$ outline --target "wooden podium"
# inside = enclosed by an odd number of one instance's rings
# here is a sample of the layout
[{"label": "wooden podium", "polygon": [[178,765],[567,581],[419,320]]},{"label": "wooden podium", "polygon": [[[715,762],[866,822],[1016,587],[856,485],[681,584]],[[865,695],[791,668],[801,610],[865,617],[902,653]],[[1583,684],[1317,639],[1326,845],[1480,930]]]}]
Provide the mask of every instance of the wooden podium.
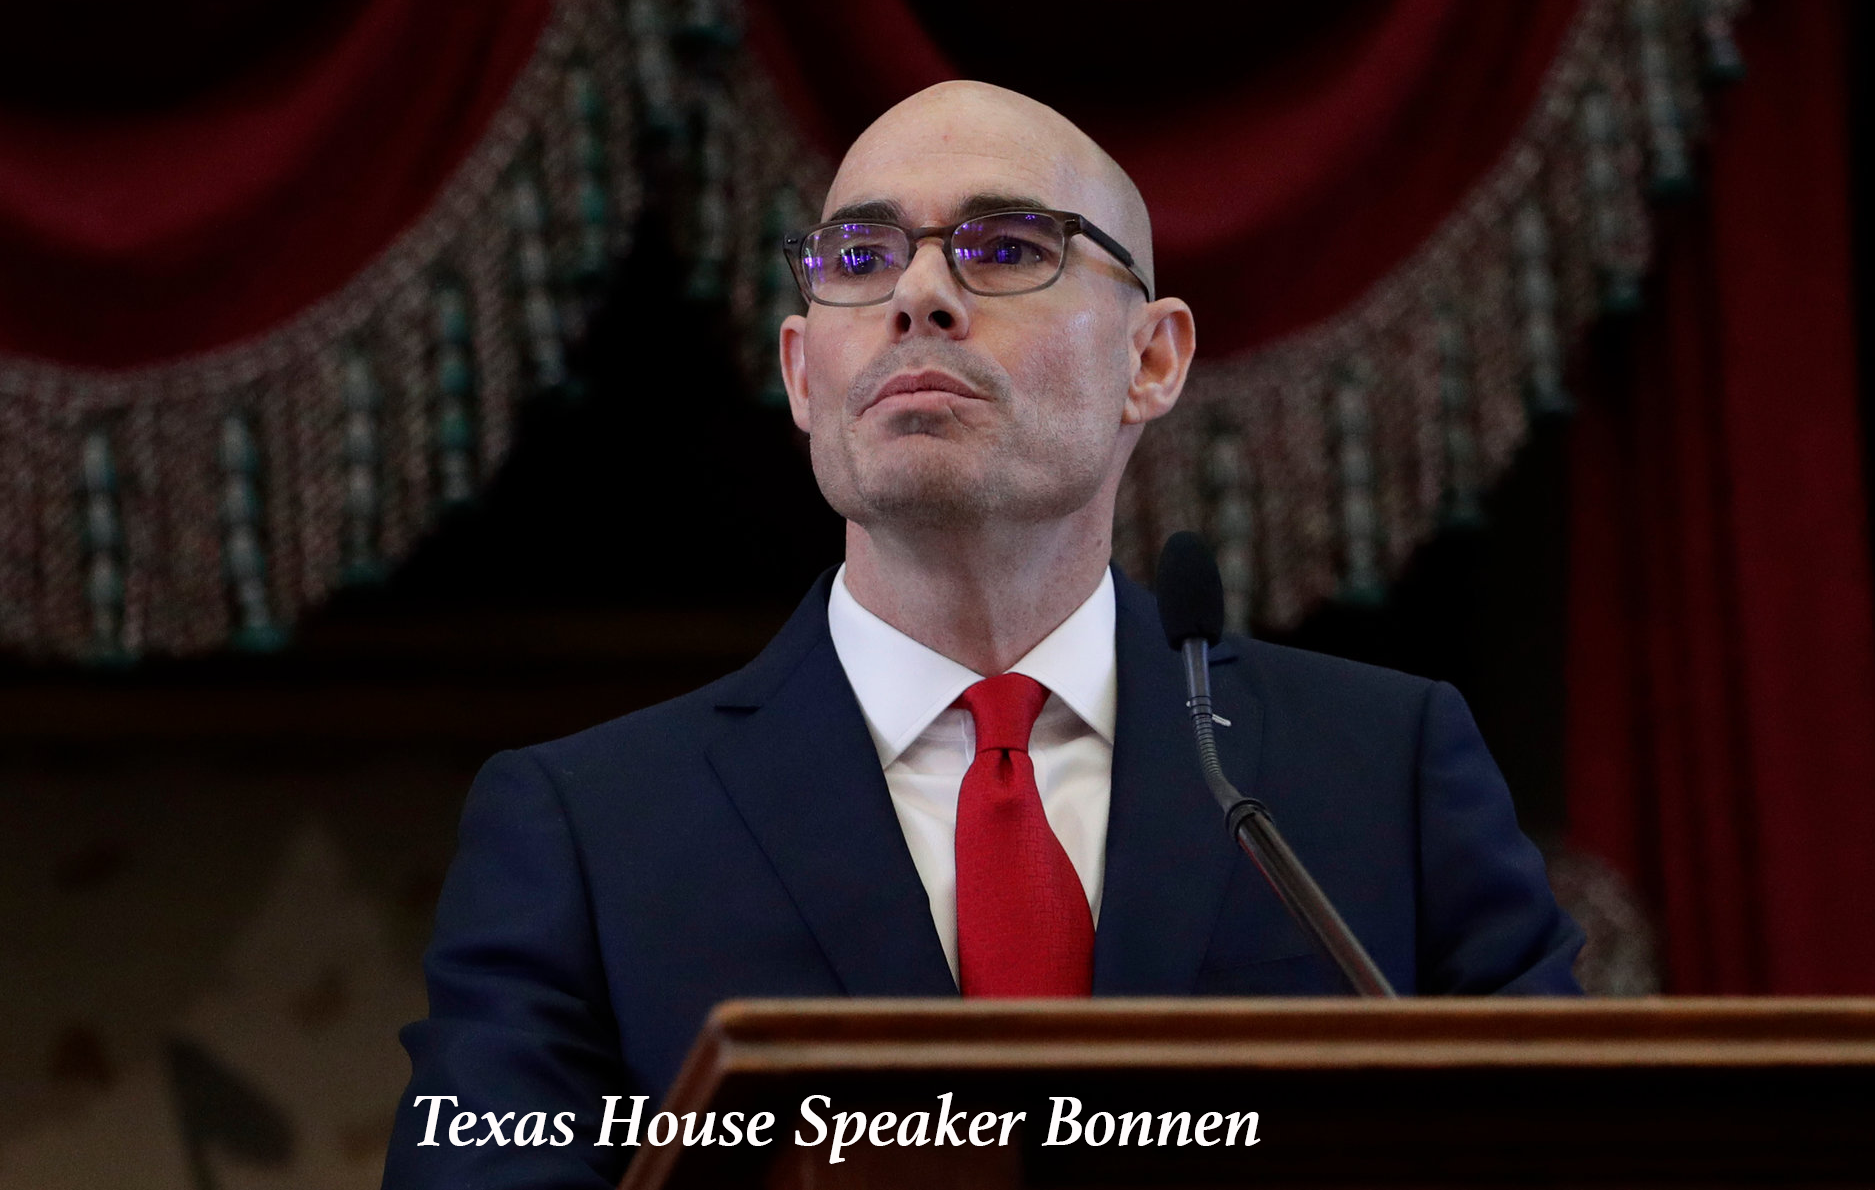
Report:
[{"label": "wooden podium", "polygon": [[[1431,1000],[1182,1000],[1048,1002],[878,1001],[736,1001],[712,1013],[662,1111],[775,1113],[769,1146],[643,1146],[621,1183],[625,1190],[714,1186],[939,1188],[1041,1186],[1596,1186],[1875,1186],[1875,999]],[[849,1144],[831,1164],[829,1143],[796,1145],[807,1097],[831,1126],[834,1112],[936,1116],[944,1105],[968,1113],[953,1136],[985,1112],[997,1119],[977,1135],[993,1142],[1003,1113],[1025,1112],[1006,1144]],[[1045,1145],[1056,1098],[1080,1100],[1079,1121],[1094,1123],[1094,1113],[1152,1113],[1155,1143]],[[1256,1144],[1177,1143],[1184,1120],[1257,1112]]]}]

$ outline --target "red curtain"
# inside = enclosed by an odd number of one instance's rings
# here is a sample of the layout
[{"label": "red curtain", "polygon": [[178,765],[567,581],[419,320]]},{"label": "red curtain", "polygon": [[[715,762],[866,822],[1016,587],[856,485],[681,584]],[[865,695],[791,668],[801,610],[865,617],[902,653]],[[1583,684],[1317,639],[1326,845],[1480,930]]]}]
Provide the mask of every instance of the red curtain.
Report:
[{"label": "red curtain", "polygon": [[1622,357],[1592,378],[1574,431],[1569,648],[1568,787],[1574,844],[1608,858],[1635,880],[1661,919],[1669,990],[1684,993],[1875,993],[1875,642],[1859,441],[1849,266],[1843,8],[1832,0],[1759,4],[1739,29],[1749,77],[1716,100],[1704,196],[1665,219],[1654,301]]},{"label": "red curtain", "polygon": [[[173,80],[155,107],[148,95],[87,102],[71,95],[8,94],[0,105],[0,319],[0,352],[96,367],[123,367],[208,350],[273,328],[342,286],[422,215],[451,172],[479,139],[534,49],[552,1],[374,0],[335,8],[322,19],[279,23],[276,42],[250,36],[228,63],[198,63],[206,79]],[[158,21],[126,11],[118,22],[88,6],[88,19],[74,22],[17,14],[0,17],[0,34],[27,25],[42,53],[84,65],[86,44],[100,40],[127,61],[168,54],[182,60],[207,27],[243,14],[243,5],[197,1]],[[120,23],[141,31],[144,53],[134,55],[107,31]]]}]

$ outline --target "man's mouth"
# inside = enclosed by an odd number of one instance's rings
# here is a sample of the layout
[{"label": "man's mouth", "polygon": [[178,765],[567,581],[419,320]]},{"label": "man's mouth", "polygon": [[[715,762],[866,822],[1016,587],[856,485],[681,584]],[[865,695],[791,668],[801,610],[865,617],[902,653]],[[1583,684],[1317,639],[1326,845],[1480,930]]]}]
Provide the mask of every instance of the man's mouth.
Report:
[{"label": "man's mouth", "polygon": [[897,374],[886,381],[866,404],[861,413],[891,398],[909,395],[938,395],[941,399],[953,395],[979,400],[984,399],[980,393],[960,379],[941,370],[927,369],[921,371]]}]

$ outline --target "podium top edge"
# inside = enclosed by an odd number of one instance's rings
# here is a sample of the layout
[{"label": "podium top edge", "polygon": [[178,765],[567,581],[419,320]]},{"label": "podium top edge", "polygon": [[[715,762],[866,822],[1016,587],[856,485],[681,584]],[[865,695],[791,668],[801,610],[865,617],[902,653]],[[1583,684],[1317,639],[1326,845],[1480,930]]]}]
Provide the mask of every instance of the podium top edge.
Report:
[{"label": "podium top edge", "polygon": [[953,998],[755,999],[726,1001],[715,1007],[703,1032],[724,1042],[897,1040],[916,1035],[1010,1042],[1062,1039],[1159,1041],[1423,1041],[1436,1039],[1526,1041],[1648,1040],[1791,1041],[1810,1039],[1875,1043],[1875,997],[1660,997],[1616,999],[1463,997],[1394,1000],[1243,998],[1103,998],[1083,1000],[966,1000]]}]

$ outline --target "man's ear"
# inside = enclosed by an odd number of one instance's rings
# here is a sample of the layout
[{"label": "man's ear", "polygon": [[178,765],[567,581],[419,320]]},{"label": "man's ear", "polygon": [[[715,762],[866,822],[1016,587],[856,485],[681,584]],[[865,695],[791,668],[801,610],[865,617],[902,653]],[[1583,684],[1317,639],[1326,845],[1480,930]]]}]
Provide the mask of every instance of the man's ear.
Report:
[{"label": "man's ear", "polygon": [[804,364],[806,318],[797,314],[786,317],[781,324],[779,332],[779,363],[793,421],[802,432],[810,432],[810,416]]},{"label": "man's ear", "polygon": [[1123,425],[1143,424],[1169,412],[1180,396],[1195,349],[1195,322],[1189,306],[1181,299],[1166,297],[1147,303],[1135,317],[1132,339],[1133,372],[1122,417]]}]

